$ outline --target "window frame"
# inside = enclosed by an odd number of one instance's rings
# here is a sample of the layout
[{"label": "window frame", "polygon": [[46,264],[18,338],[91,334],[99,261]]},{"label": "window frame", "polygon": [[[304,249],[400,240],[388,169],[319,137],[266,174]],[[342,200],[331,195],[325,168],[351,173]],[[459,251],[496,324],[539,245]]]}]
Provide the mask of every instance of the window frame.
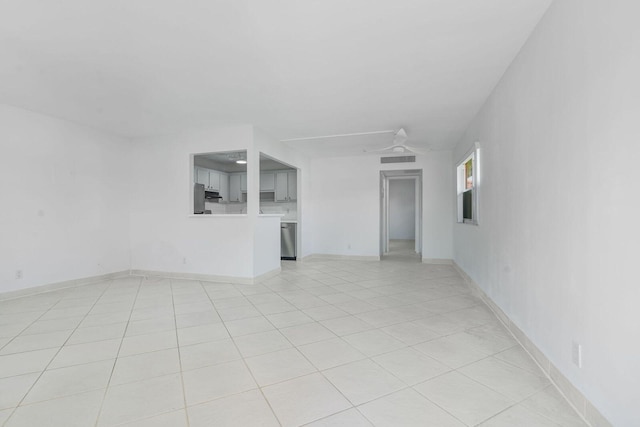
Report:
[{"label": "window frame", "polygon": [[[461,161],[457,162],[455,171],[456,175],[456,222],[462,224],[479,225],[479,211],[478,206],[480,182],[480,147],[479,142],[475,142],[472,148],[466,152]],[[464,218],[464,194],[469,191],[472,191],[472,199],[471,203],[472,219]],[[471,168],[472,172],[471,177],[472,183],[471,188],[467,188],[467,182],[466,165],[471,160]]]}]

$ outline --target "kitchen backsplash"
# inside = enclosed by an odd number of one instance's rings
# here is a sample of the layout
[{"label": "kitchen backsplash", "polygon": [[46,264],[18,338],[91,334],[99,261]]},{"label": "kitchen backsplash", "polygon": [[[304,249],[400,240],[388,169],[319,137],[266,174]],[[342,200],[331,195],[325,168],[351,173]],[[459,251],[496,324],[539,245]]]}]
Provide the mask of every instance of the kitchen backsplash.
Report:
[{"label": "kitchen backsplash", "polygon": [[[289,202],[285,203],[281,202],[264,202],[260,202],[260,209],[262,214],[284,214],[283,220],[297,220],[297,202]],[[205,209],[210,210],[212,214],[246,214],[246,203],[213,203],[205,202]]]}]

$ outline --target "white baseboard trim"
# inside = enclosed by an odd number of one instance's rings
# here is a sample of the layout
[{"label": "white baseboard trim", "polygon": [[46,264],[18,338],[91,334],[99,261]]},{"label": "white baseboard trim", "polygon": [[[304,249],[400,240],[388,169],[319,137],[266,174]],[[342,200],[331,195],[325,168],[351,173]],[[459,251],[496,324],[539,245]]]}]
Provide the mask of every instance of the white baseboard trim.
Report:
[{"label": "white baseboard trim", "polygon": [[255,277],[254,278],[246,277],[224,276],[193,273],[177,272],[170,272],[146,270],[131,270],[131,275],[135,276],[154,277],[172,279],[177,279],[194,280],[221,283],[240,284],[250,285],[259,283],[276,275],[281,271],[280,267],[271,271]]},{"label": "white baseboard trim", "polygon": [[122,277],[126,277],[130,275],[129,270],[75,279],[42,285],[35,286],[24,289],[5,292],[0,294],[0,301],[9,300],[58,290],[91,284]]},{"label": "white baseboard trim", "polygon": [[482,299],[513,336],[537,364],[551,382],[589,426],[594,427],[612,427],[612,425],[592,404],[549,360],[544,354],[527,336],[518,326],[514,324],[508,316],[456,262],[452,261],[454,268],[458,271],[470,288],[474,295]]},{"label": "white baseboard trim", "polygon": [[380,256],[368,256],[346,255],[322,254],[312,254],[306,256],[302,258],[302,261],[319,260],[334,260],[357,261],[380,261]]},{"label": "white baseboard trim", "polygon": [[445,265],[450,265],[454,264],[452,259],[447,259],[427,258],[422,258],[422,263],[426,264]]}]

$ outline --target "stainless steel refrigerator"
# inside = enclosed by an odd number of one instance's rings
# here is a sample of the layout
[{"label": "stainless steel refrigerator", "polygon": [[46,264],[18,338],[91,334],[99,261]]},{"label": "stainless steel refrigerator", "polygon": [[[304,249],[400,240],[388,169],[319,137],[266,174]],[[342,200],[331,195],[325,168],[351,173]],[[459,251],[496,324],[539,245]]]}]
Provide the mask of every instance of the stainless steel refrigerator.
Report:
[{"label": "stainless steel refrigerator", "polygon": [[194,184],[194,214],[205,214],[205,189],[204,184]]}]

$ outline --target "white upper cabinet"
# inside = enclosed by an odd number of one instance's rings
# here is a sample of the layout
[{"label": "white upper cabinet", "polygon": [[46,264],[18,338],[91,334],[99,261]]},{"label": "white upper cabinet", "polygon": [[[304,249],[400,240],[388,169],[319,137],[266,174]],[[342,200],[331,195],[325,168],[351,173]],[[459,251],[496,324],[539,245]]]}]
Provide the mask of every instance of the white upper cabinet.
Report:
[{"label": "white upper cabinet", "polygon": [[207,189],[209,186],[209,172],[207,169],[201,168],[195,168],[195,173],[194,171],[195,178],[195,182],[199,184],[203,184]]},{"label": "white upper cabinet", "polygon": [[229,195],[230,195],[229,179],[229,175],[225,173],[220,173],[219,176],[219,194],[222,198],[223,201],[230,201]]},{"label": "white upper cabinet", "polygon": [[275,189],[275,174],[272,172],[265,172],[260,174],[260,191],[274,191]]},{"label": "white upper cabinet", "polygon": [[297,171],[291,171],[287,173],[288,193],[289,200],[292,201],[297,200]]},{"label": "white upper cabinet", "polygon": [[215,191],[219,191],[220,189],[220,173],[212,170],[209,170],[209,189]]},{"label": "white upper cabinet", "polygon": [[247,175],[246,173],[242,173],[241,175],[240,173],[240,186],[241,192],[247,192]]},{"label": "white upper cabinet", "polygon": [[242,200],[241,189],[241,174],[231,174],[229,178],[229,201],[234,202],[238,202]]},{"label": "white upper cabinet", "polygon": [[281,202],[292,201],[297,199],[297,180],[296,171],[286,171],[276,173],[276,178],[275,201]]}]

